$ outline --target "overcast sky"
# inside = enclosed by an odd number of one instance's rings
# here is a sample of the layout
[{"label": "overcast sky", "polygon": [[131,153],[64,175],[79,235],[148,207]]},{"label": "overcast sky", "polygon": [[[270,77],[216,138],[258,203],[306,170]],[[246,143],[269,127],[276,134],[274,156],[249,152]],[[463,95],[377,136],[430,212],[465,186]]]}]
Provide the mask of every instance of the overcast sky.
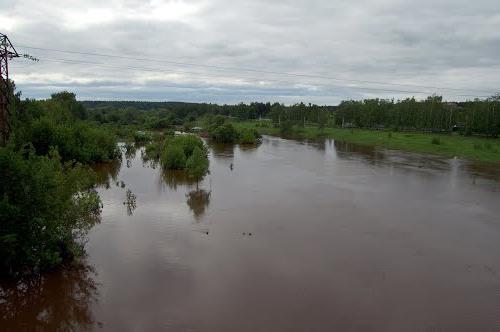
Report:
[{"label": "overcast sky", "polygon": [[[44,98],[56,91],[69,90],[77,93],[79,99],[173,100],[230,103],[255,101],[304,102],[335,104],[344,99],[357,99],[373,97],[398,98],[437,93],[449,100],[461,100],[500,92],[500,3],[496,0],[370,0],[347,1],[331,0],[188,0],[184,1],[138,0],[0,0],[0,32],[7,34],[20,53],[28,53],[40,59],[36,64],[20,58],[12,61],[11,75],[25,97]],[[128,57],[121,58],[52,51],[60,50]],[[28,47],[52,49],[48,51]]]}]

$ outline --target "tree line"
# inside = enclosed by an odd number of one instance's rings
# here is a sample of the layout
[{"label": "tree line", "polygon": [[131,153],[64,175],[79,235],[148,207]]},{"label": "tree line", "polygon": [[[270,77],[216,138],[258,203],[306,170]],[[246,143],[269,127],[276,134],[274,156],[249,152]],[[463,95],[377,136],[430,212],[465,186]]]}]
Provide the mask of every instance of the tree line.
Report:
[{"label": "tree line", "polygon": [[248,104],[242,103],[235,105],[224,105],[201,103],[154,102],[138,102],[128,101],[124,102],[106,101],[99,102],[95,101],[86,101],[81,103],[86,107],[89,119],[100,124],[109,124],[132,125],[150,129],[164,129],[173,126],[180,126],[194,121],[202,116],[219,115],[240,120],[253,120],[272,117],[277,119],[296,119],[305,122],[316,123],[323,120],[323,115],[335,108],[325,106],[298,104],[289,106],[278,103],[252,103]]},{"label": "tree line", "polygon": [[438,132],[447,132],[458,131],[466,135],[480,135],[492,137],[497,137],[500,132],[500,97],[496,96],[482,100],[478,99],[472,101],[453,103],[455,102],[445,102],[441,96],[430,96],[424,100],[419,101],[414,98],[408,98],[403,100],[369,99],[358,101],[351,100],[342,102],[338,107],[336,112],[335,121],[338,126],[345,127],[374,128],[378,129],[387,128],[394,130],[408,130]]}]

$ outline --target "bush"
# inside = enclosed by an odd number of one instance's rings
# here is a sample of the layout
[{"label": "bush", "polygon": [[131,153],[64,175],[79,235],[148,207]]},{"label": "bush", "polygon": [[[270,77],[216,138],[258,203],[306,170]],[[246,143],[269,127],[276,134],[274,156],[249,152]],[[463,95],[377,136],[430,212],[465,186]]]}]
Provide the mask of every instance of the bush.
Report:
[{"label": "bush", "polygon": [[146,143],[151,141],[152,139],[152,135],[143,131],[136,131],[134,134],[134,141],[137,143]]},{"label": "bush", "polygon": [[208,171],[209,165],[209,161],[205,153],[197,147],[193,150],[193,154],[187,159],[186,165],[186,169],[189,175],[197,181],[197,183],[205,176]]},{"label": "bush", "polygon": [[35,150],[38,155],[46,155],[52,147],[57,149],[63,161],[68,161],[73,160],[84,164],[100,162],[115,159],[120,156],[115,137],[106,131],[81,122],[73,124],[64,123],[59,125],[54,121],[46,117],[36,120],[34,120],[30,127],[26,128],[22,137],[16,137],[18,146],[31,142]]},{"label": "bush", "polygon": [[87,232],[99,219],[101,204],[99,197],[96,192],[90,189],[94,179],[91,172],[78,166],[72,167],[62,165],[57,151],[52,150],[49,156],[38,157],[33,150],[15,152],[7,148],[0,148],[0,167],[3,173],[0,179],[0,274],[9,275],[25,272],[36,272],[56,266],[64,260],[80,255],[83,251],[82,240]]},{"label": "bush", "polygon": [[186,156],[183,149],[180,145],[168,145],[166,148],[162,157],[162,163],[165,168],[170,169],[183,170],[186,166]]},{"label": "bush", "polygon": [[[161,160],[163,167],[167,169],[182,170],[187,168],[187,161],[191,159],[195,152],[202,155],[208,166],[208,152],[206,147],[201,139],[194,135],[184,135],[182,136],[177,136],[166,141],[164,145],[164,151]],[[190,168],[194,167],[193,162],[198,163],[199,156],[196,156],[195,161],[191,161]],[[149,148],[151,153],[159,147],[153,146]]]},{"label": "bush", "polygon": [[232,143],[236,142],[239,137],[239,135],[237,131],[231,123],[224,123],[211,131],[210,134],[211,139],[218,143]]},{"label": "bush", "polygon": [[198,136],[192,135],[183,135],[179,136],[176,136],[167,140],[166,143],[167,146],[172,145],[176,145],[181,146],[183,150],[186,157],[187,158],[191,156],[195,148],[197,147],[201,150],[206,152],[206,148],[202,140]]},{"label": "bush", "polygon": [[239,143],[242,144],[255,144],[259,141],[260,136],[256,130],[254,129],[242,129],[239,134]]},{"label": "bush", "polygon": [[431,143],[436,145],[440,145],[441,143],[440,138],[432,138]]},{"label": "bush", "polygon": [[158,142],[148,144],[145,148],[145,154],[146,160],[159,160],[159,159],[161,156],[162,145]]}]

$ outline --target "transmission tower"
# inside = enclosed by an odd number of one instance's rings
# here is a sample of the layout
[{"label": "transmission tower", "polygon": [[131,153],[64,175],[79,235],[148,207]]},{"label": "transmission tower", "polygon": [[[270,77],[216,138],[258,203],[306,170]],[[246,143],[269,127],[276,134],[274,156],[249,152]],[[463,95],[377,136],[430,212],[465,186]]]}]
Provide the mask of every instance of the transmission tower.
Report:
[{"label": "transmission tower", "polygon": [[7,36],[1,33],[0,34],[0,145],[5,145],[10,135],[10,127],[9,118],[10,114],[9,109],[9,102],[10,86],[8,65],[8,61],[16,57],[20,57]]}]

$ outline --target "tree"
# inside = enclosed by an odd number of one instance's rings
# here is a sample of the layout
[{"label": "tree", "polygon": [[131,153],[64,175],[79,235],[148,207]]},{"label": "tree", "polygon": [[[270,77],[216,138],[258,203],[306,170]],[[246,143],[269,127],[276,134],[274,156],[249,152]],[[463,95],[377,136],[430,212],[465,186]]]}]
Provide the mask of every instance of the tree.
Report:
[{"label": "tree", "polygon": [[211,133],[211,137],[215,142],[220,143],[233,143],[237,140],[239,135],[237,131],[231,123],[225,123],[215,128]]},{"label": "tree", "polygon": [[166,148],[162,158],[163,165],[168,169],[181,170],[186,167],[186,156],[181,146],[179,145],[170,145],[166,147]]},{"label": "tree", "polygon": [[25,272],[36,272],[54,267],[66,259],[70,259],[83,253],[83,239],[88,230],[99,220],[101,202],[97,192],[91,189],[94,179],[91,173],[79,166],[73,167],[61,164],[57,151],[53,150],[46,156],[37,156],[33,150],[13,151],[9,148],[0,148],[0,166],[5,176],[0,177],[0,274],[14,275]]},{"label": "tree", "polygon": [[51,100],[60,103],[71,112],[71,113],[75,118],[83,120],[87,118],[87,113],[85,109],[81,103],[76,100],[76,94],[66,91],[62,91],[62,92],[51,94]]},{"label": "tree", "polygon": [[205,153],[200,149],[196,147],[193,152],[193,153],[188,159],[186,163],[186,169],[189,175],[196,180],[197,184],[197,190],[198,188],[198,184],[201,179],[208,173],[209,165],[209,161]]}]

